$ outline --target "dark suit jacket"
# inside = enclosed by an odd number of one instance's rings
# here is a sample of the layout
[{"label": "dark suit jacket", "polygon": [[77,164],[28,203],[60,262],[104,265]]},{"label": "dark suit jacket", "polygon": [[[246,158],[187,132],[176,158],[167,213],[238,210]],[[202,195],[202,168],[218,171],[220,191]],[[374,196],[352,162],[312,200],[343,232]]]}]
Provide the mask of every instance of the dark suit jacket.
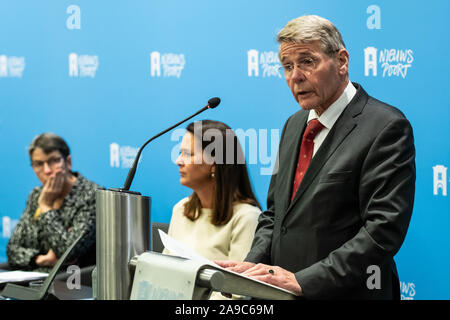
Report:
[{"label": "dark suit jacket", "polygon": [[[415,153],[412,129],[409,122],[399,110],[367,95],[359,84],[354,83],[357,93],[338,119],[313,158],[292,203],[290,199],[302,134],[306,126],[308,111],[300,110],[288,119],[283,129],[278,155],[279,166],[275,168],[270,184],[267,202],[268,210],[261,214],[254,241],[246,261],[280,266],[294,273],[307,299],[400,299],[399,282],[393,257],[399,249],[405,237],[412,212],[415,187]],[[367,281],[374,285],[372,276],[377,273],[367,268],[372,265],[379,266],[381,289],[368,289]]]}]

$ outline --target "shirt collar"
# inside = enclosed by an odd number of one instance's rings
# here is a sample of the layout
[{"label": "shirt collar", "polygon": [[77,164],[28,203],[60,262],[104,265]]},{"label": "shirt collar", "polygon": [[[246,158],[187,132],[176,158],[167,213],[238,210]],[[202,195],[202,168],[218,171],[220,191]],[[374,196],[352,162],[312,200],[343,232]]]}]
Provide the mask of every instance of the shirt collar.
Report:
[{"label": "shirt collar", "polygon": [[313,109],[309,111],[308,122],[313,119],[318,119],[321,124],[325,127],[330,130],[341,114],[345,108],[349,103],[355,95],[357,91],[350,80],[344,91],[338,99],[328,107],[322,115],[319,118],[317,114]]}]

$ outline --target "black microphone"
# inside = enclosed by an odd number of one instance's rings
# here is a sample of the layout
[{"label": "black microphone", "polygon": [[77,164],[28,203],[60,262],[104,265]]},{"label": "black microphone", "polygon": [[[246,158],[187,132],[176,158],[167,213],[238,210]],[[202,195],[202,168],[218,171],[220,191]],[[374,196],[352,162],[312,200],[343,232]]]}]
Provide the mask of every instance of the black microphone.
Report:
[{"label": "black microphone", "polygon": [[121,191],[129,191],[129,189],[133,180],[137,167],[141,153],[145,146],[153,140],[157,138],[183,123],[190,119],[206,110],[215,108],[219,105],[221,101],[219,97],[215,97],[208,100],[208,104],[204,107],[194,114],[163,131],[151,138],[141,146],[138,152],[131,168],[130,169],[124,185],[122,189],[118,189]]}]

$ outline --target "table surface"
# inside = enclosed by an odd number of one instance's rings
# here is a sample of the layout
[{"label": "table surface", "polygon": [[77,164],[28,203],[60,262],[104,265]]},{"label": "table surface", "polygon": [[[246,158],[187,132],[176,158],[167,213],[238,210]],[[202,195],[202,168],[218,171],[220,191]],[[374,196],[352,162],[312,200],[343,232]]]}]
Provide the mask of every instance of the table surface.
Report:
[{"label": "table surface", "polygon": [[79,300],[92,299],[92,288],[87,286],[81,286],[78,288],[69,289],[66,283],[67,282],[55,280],[54,283],[53,281],[54,285],[55,296],[61,300]]},{"label": "table surface", "polygon": [[[78,288],[69,289],[65,281],[54,280],[53,283],[55,295],[58,299],[63,300],[87,300],[92,299],[93,295],[92,288],[87,286],[82,286],[82,285]],[[28,286],[28,282],[14,283],[19,285]],[[5,282],[0,285],[0,292],[6,284]],[[5,272],[9,270],[1,270],[0,268],[0,272]]]}]

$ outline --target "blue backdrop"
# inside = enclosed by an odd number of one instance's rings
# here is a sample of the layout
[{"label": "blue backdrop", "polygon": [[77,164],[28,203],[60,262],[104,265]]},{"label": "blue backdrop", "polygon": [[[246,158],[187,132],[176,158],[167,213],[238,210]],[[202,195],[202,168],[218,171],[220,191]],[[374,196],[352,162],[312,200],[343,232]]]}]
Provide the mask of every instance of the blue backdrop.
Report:
[{"label": "blue backdrop", "polygon": [[[448,19],[450,4],[447,0],[422,2],[374,0],[336,1],[332,0],[238,1],[177,0],[157,1],[11,1],[1,0],[0,5],[0,168],[0,262],[6,261],[5,249],[8,239],[24,208],[28,193],[39,183],[30,166],[26,148],[35,135],[49,130],[64,137],[71,147],[74,169],[104,187],[121,187],[138,147],[151,136],[202,107],[211,96],[222,97],[221,107],[196,118],[221,120],[240,132],[252,180],[259,200],[264,206],[270,177],[267,173],[273,163],[282,126],[287,118],[299,108],[278,71],[276,34],[288,20],[304,14],[316,14],[330,19],[341,31],[350,54],[350,79],[362,84],[369,94],[401,109],[413,124],[417,154],[417,182],[415,208],[405,243],[396,256],[404,299],[449,299],[450,246],[447,233],[450,226],[447,168],[450,164],[449,147],[450,130],[448,125],[450,100],[448,76],[450,67],[445,58],[450,50]],[[177,131],[151,143],[144,152],[132,189],[153,197],[152,221],[169,222],[173,205],[191,191],[179,184],[178,168],[172,160],[183,134]]]}]

